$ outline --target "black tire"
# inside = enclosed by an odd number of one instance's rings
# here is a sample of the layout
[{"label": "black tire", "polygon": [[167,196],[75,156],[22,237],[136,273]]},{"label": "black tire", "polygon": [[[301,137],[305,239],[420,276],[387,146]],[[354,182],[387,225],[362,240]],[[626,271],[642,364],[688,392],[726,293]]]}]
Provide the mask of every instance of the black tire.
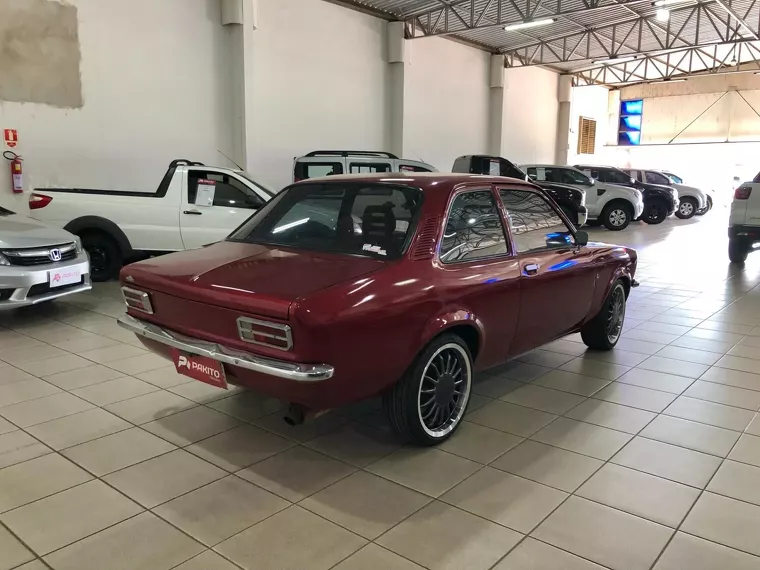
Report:
[{"label": "black tire", "polygon": [[559,207],[568,219],[573,225],[573,227],[577,229],[579,226],[577,222],[578,218],[578,215],[572,211],[567,207],[563,205]]},{"label": "black tire", "polygon": [[100,282],[108,281],[117,278],[123,263],[123,259],[121,251],[118,245],[113,238],[106,234],[101,232],[89,232],[81,235],[83,248],[88,252],[90,258],[91,281]]},{"label": "black tire", "polygon": [[628,227],[633,217],[633,208],[627,203],[620,201],[613,201],[605,206],[601,214],[600,219],[606,228],[611,231],[621,231]]},{"label": "black tire", "polygon": [[680,199],[679,205],[676,210],[675,215],[680,219],[689,219],[693,217],[697,213],[698,207],[698,203],[696,199],[689,196],[687,196]]},{"label": "black tire", "polygon": [[646,206],[645,210],[642,216],[643,221],[651,225],[656,225],[661,223],[668,217],[668,211],[667,204],[662,200],[653,200],[650,204]]},{"label": "black tire", "polygon": [[[405,374],[383,398],[383,407],[395,432],[406,441],[422,446],[436,445],[448,439],[458,428],[465,414],[471,391],[473,378],[472,357],[466,344],[459,336],[452,334],[443,334],[432,341],[417,357]],[[447,373],[446,369],[456,372],[458,366],[459,374]],[[439,382],[432,382],[437,373]],[[441,413],[440,426],[437,421],[439,413]],[[426,420],[425,413],[433,415]],[[448,408],[453,405],[450,413]],[[440,406],[445,401],[445,407]]]},{"label": "black tire", "polygon": [[750,249],[746,241],[739,239],[730,239],[729,242],[728,252],[729,258],[732,263],[743,264],[746,260]]},{"label": "black tire", "polygon": [[621,335],[625,317],[626,297],[625,285],[619,279],[613,285],[599,313],[581,329],[581,336],[583,341],[589,348],[597,350],[611,350],[618,342]]}]

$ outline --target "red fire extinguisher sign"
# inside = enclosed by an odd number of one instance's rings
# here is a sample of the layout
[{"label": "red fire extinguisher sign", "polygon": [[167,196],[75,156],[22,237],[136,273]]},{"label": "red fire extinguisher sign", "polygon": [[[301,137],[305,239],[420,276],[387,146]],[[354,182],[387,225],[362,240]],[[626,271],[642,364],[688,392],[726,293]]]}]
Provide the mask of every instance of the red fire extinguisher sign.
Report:
[{"label": "red fire extinguisher sign", "polygon": [[16,129],[4,129],[4,138],[6,146],[10,148],[15,148],[18,143],[18,133]]}]

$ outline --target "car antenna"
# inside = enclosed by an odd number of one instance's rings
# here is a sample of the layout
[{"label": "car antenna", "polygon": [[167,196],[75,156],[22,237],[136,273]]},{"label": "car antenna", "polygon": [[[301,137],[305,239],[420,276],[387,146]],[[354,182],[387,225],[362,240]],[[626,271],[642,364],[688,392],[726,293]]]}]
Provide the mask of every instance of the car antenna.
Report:
[{"label": "car antenna", "polygon": [[243,168],[228,156],[220,150],[218,148],[218,152],[230,162],[233,164],[241,171],[246,170]]}]

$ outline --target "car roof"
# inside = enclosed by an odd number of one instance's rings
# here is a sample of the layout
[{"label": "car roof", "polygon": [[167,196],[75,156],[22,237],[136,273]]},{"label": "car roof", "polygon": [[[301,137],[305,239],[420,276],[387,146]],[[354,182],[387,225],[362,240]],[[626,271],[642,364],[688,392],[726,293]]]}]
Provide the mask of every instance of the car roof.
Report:
[{"label": "car roof", "polygon": [[579,164],[574,166],[577,168],[587,168],[604,169],[625,170],[625,168],[618,167],[606,165],[597,165],[583,164]]},{"label": "car roof", "polygon": [[452,186],[470,182],[475,183],[482,183],[487,185],[508,183],[513,184],[520,184],[530,187],[534,186],[524,180],[506,177],[461,173],[448,173],[432,172],[428,173],[406,172],[392,172],[388,173],[360,174],[348,174],[311,178],[293,184],[300,185],[311,183],[348,182],[356,182],[377,183],[381,182],[398,183],[417,187],[424,191],[450,190]]},{"label": "car roof", "polygon": [[567,165],[545,164],[530,164],[529,163],[518,165],[521,167],[533,167],[552,168],[556,168],[575,169],[574,166]]}]

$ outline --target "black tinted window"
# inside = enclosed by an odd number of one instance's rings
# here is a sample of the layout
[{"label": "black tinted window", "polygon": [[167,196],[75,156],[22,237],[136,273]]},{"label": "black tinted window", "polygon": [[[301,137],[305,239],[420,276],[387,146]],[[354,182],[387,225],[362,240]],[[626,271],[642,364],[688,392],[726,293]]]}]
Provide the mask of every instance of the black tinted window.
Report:
[{"label": "black tinted window", "polygon": [[450,210],[439,253],[442,262],[449,263],[460,261],[467,261],[505,254],[507,250],[506,241],[501,219],[492,193],[489,189],[461,193],[455,197]]},{"label": "black tinted window", "polygon": [[383,173],[391,171],[391,165],[388,163],[351,163],[349,166],[349,173],[354,174]]},{"label": "black tinted window", "polygon": [[616,184],[622,184],[631,185],[631,177],[630,175],[616,169],[604,169],[599,172],[600,177],[599,179],[603,182],[611,183]]},{"label": "black tinted window", "polygon": [[292,186],[230,236],[230,240],[277,245],[313,250],[372,256],[386,259],[397,257],[401,254],[411,233],[423,196],[418,190],[380,185],[334,183],[330,184],[308,184]]},{"label": "black tinted window", "polygon": [[572,233],[559,215],[545,198],[537,193],[528,191],[500,189],[500,197],[507,211],[512,234],[518,253],[557,247],[566,247],[572,243]]},{"label": "black tinted window", "polygon": [[669,185],[671,184],[670,180],[664,175],[660,173],[651,171],[648,171],[645,173],[646,177],[646,182],[653,184],[664,185]]},{"label": "black tinted window", "polygon": [[343,165],[339,162],[333,162],[326,161],[322,162],[297,162],[295,168],[295,180],[301,180],[334,175],[343,174]]},{"label": "black tinted window", "polygon": [[191,205],[196,203],[199,182],[203,185],[214,186],[214,193],[213,206],[255,209],[263,205],[263,200],[249,188],[235,178],[222,173],[191,170],[188,175],[188,201]]}]

